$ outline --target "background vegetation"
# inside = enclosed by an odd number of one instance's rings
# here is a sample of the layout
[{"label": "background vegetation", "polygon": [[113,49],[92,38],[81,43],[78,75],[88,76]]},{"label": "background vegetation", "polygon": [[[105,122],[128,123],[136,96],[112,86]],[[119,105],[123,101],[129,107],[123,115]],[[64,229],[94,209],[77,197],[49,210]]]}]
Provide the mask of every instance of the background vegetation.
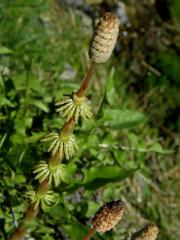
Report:
[{"label": "background vegetation", "polygon": [[92,35],[94,21],[100,12],[104,10],[114,11],[121,18],[122,24],[119,39],[112,59],[107,64],[98,66],[89,95],[92,103],[95,118],[76,128],[76,134],[80,150],[74,159],[67,162],[68,172],[66,183],[62,183],[56,190],[57,200],[56,204],[44,212],[40,212],[38,219],[28,227],[27,239],[70,239],[77,240],[81,239],[90,223],[89,219],[104,202],[120,199],[126,204],[126,212],[124,218],[114,230],[103,235],[96,235],[93,239],[118,239],[129,239],[131,233],[135,231],[148,221],[155,222],[160,229],[159,240],[176,240],[180,238],[178,216],[178,183],[179,178],[178,149],[179,140],[178,135],[179,125],[178,114],[180,102],[179,97],[180,70],[179,61],[180,44],[179,25],[179,14],[180,4],[178,0],[170,1],[146,1],[130,0],[124,1],[125,10],[119,13],[121,1],[60,1],[60,5],[50,0],[29,1],[21,0],[0,0],[0,166],[0,239],[6,239],[22,216],[28,204],[25,192],[31,189],[31,185],[36,186],[37,182],[33,181],[32,169],[37,162],[48,157],[40,140],[48,131],[58,128],[63,124],[63,119],[55,112],[54,101],[64,94],[68,94],[77,89],[89,65],[88,50],[89,41]]}]

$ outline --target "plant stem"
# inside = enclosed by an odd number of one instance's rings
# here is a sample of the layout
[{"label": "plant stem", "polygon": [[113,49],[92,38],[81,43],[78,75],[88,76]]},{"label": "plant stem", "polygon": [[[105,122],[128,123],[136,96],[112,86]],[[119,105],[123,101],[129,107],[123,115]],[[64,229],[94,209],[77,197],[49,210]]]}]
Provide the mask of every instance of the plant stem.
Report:
[{"label": "plant stem", "polygon": [[64,155],[63,153],[59,154],[58,150],[55,154],[51,154],[51,156],[49,160],[49,166],[51,167],[55,167],[60,166],[58,165],[62,162]]},{"label": "plant stem", "polygon": [[65,122],[60,132],[62,134],[65,136],[68,136],[72,134],[74,130],[75,124],[75,117],[70,118],[67,122]]},{"label": "plant stem", "polygon": [[35,208],[35,204],[33,202],[27,210],[24,216],[24,217],[23,221],[27,222],[31,221],[36,218],[37,215],[39,211],[39,207]]},{"label": "plant stem", "polygon": [[40,183],[36,191],[37,194],[42,195],[44,194],[49,190],[50,186],[49,181],[49,177],[47,177],[44,181]]},{"label": "plant stem", "polygon": [[96,232],[95,228],[93,228],[89,229],[89,230],[85,236],[84,236],[83,240],[87,240],[91,239],[91,238]]},{"label": "plant stem", "polygon": [[95,70],[96,64],[95,62],[92,62],[90,67],[80,87],[76,94],[76,96],[80,98],[80,97],[84,97],[87,89],[88,89],[89,84],[93,74]]},{"label": "plant stem", "polygon": [[25,231],[24,224],[25,223],[21,222],[9,239],[10,240],[23,240],[24,239]]}]

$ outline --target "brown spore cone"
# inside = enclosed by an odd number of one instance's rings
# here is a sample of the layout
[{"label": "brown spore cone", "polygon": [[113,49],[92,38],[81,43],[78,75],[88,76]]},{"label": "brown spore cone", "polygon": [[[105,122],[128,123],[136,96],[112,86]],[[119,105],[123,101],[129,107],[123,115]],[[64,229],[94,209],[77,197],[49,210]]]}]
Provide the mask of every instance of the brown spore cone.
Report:
[{"label": "brown spore cone", "polygon": [[107,61],[111,55],[116,43],[119,31],[119,21],[117,17],[112,13],[110,12],[106,12],[100,19],[95,30],[95,32],[93,38],[92,38],[90,47],[89,52],[90,58],[96,63],[103,63]]},{"label": "brown spore cone", "polygon": [[149,224],[147,225],[143,228],[143,229],[138,232],[137,232],[132,236],[131,240],[156,240],[158,235],[158,227],[154,224]]},{"label": "brown spore cone", "polygon": [[124,210],[124,205],[121,201],[117,200],[119,201],[114,201],[107,203],[101,207],[95,215],[95,216],[92,221],[92,224],[96,231],[101,232],[105,232],[110,230],[119,222],[122,217]]}]

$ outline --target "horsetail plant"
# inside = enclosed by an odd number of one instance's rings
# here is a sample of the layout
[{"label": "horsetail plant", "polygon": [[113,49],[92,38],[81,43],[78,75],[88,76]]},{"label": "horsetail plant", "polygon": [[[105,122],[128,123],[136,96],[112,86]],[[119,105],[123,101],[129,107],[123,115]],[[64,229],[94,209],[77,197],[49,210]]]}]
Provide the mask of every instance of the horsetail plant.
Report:
[{"label": "horsetail plant", "polygon": [[[86,97],[86,93],[91,79],[97,64],[106,62],[109,58],[115,46],[117,40],[119,29],[119,19],[111,13],[107,11],[100,19],[91,42],[89,50],[89,55],[92,61],[89,69],[78,91],[69,96],[65,96],[58,100],[55,104],[57,108],[57,112],[61,112],[63,117],[65,118],[65,122],[62,128],[57,132],[52,132],[43,138],[41,142],[49,142],[49,147],[47,151],[50,152],[50,157],[49,161],[41,160],[35,167],[33,172],[35,175],[35,179],[39,181],[39,185],[36,190],[29,191],[27,194],[29,196],[31,203],[18,227],[10,237],[9,240],[19,240],[24,239],[26,223],[34,219],[37,215],[40,207],[44,208],[53,204],[55,200],[54,195],[52,190],[50,190],[53,184],[56,187],[63,181],[66,174],[66,166],[62,162],[64,158],[70,159],[75,155],[78,150],[78,147],[76,142],[76,138],[73,133],[74,129],[80,118],[84,120],[91,118],[93,115],[91,109],[90,103]],[[94,226],[93,230],[102,231],[103,230],[103,226],[109,229],[118,221],[122,214],[123,210],[122,206],[119,202],[111,204],[112,210],[108,204],[103,208],[105,212],[108,211],[114,222],[104,225],[99,224],[101,213],[98,213],[98,217],[94,219]],[[117,216],[113,215],[113,209],[119,209],[119,215]]]}]

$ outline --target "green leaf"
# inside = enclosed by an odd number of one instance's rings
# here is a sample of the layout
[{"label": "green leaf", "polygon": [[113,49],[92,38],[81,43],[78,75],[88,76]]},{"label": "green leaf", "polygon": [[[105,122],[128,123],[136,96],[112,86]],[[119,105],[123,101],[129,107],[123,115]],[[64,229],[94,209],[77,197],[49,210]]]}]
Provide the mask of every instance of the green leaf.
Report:
[{"label": "green leaf", "polygon": [[110,103],[108,104],[112,106],[116,104],[117,104],[117,102],[118,98],[117,93],[114,86],[114,68],[112,68],[108,77],[106,87],[106,96],[107,102]]},{"label": "green leaf", "polygon": [[92,201],[88,201],[87,204],[87,210],[85,216],[88,218],[92,217],[97,211],[99,208],[99,204],[95,203],[97,202]]},{"label": "green leaf", "polygon": [[28,137],[26,137],[26,142],[29,143],[35,143],[41,139],[44,135],[44,133],[40,133],[32,132],[32,136]]},{"label": "green leaf", "polygon": [[30,117],[26,116],[24,120],[25,125],[27,128],[31,128],[32,126],[33,121],[32,117]]},{"label": "green leaf", "polygon": [[137,147],[139,144],[138,136],[133,133],[127,133],[127,135],[131,143],[132,147]]},{"label": "green leaf", "polygon": [[174,152],[172,149],[163,149],[163,147],[161,146],[162,145],[157,142],[156,142],[154,143],[153,144],[149,149],[148,148],[149,152],[151,152],[149,151],[154,152],[162,154],[170,154]]},{"label": "green leaf", "polygon": [[121,181],[125,179],[131,175],[136,171],[136,169],[128,170],[123,169],[117,166],[101,166],[100,168],[94,167],[91,168],[84,171],[84,179],[82,184],[86,186],[87,189],[96,189],[105,185],[108,183],[117,181]]},{"label": "green leaf", "polygon": [[179,15],[180,11],[180,5],[179,0],[174,0],[169,2],[171,2],[171,10],[172,14],[179,23],[180,21],[180,13]]},{"label": "green leaf", "polygon": [[38,108],[43,111],[47,113],[49,112],[49,109],[46,103],[42,102],[44,101],[42,100],[31,99],[29,102],[29,104],[36,106]]},{"label": "green leaf", "polygon": [[68,223],[70,224],[64,225],[62,225],[62,227],[68,234],[70,238],[71,239],[76,240],[83,239],[83,238],[87,232],[88,230],[89,229],[82,224],[76,220],[70,220],[72,221]]},{"label": "green leaf", "polygon": [[3,96],[0,96],[0,107],[6,106],[10,107],[14,107],[14,105],[10,100]]},{"label": "green leaf", "polygon": [[0,121],[4,121],[9,117],[7,116],[2,116],[0,113]]},{"label": "green leaf", "polygon": [[137,169],[133,169],[127,170],[121,168],[117,166],[101,166],[100,168],[94,167],[87,169],[83,171],[84,175],[84,179],[81,181],[76,181],[78,180],[72,181],[70,182],[73,184],[64,186],[64,189],[61,185],[61,190],[65,192],[72,193],[79,188],[83,186],[84,187],[88,190],[95,190],[99,188],[100,187],[102,187],[109,183],[114,182],[122,181],[132,175]]},{"label": "green leaf", "polygon": [[6,215],[0,207],[0,217],[1,219],[5,219],[6,217]]},{"label": "green leaf", "polygon": [[74,177],[75,174],[77,169],[77,165],[73,162],[71,162],[67,164],[66,167],[66,173],[64,177],[64,182],[68,183],[66,184],[76,183],[78,182]]},{"label": "green leaf", "polygon": [[41,225],[41,228],[38,228],[37,233],[46,234],[45,237],[45,238],[43,236],[43,239],[52,239],[53,238],[48,237],[48,235],[53,234],[55,230],[52,228],[50,228],[44,225]]},{"label": "green leaf", "polygon": [[12,54],[14,52],[12,50],[4,46],[1,46],[0,44],[0,55],[8,54]]},{"label": "green leaf", "polygon": [[1,149],[6,139],[8,134],[6,133],[1,137],[0,142],[0,149]]},{"label": "green leaf", "polygon": [[97,125],[103,125],[107,127],[123,129],[125,128],[129,128],[135,126],[140,123],[144,121],[145,121],[145,116],[141,113],[136,111],[130,110],[109,109],[108,109],[104,109],[102,118],[101,118],[97,121]]},{"label": "green leaf", "polygon": [[148,152],[146,153],[151,152],[155,152],[161,154],[169,154],[173,153],[173,150],[169,149],[163,149],[163,147],[157,142],[152,142],[152,144],[150,145],[145,142],[147,141],[144,141],[140,143],[137,136],[136,135],[132,133],[128,133],[128,137],[130,141],[131,145],[131,147],[128,147],[122,146],[123,151],[124,150],[131,151]]},{"label": "green leaf", "polygon": [[22,184],[26,182],[26,180],[25,176],[19,173],[20,174],[17,174],[15,173],[12,178],[11,180],[13,181],[13,184]]}]

